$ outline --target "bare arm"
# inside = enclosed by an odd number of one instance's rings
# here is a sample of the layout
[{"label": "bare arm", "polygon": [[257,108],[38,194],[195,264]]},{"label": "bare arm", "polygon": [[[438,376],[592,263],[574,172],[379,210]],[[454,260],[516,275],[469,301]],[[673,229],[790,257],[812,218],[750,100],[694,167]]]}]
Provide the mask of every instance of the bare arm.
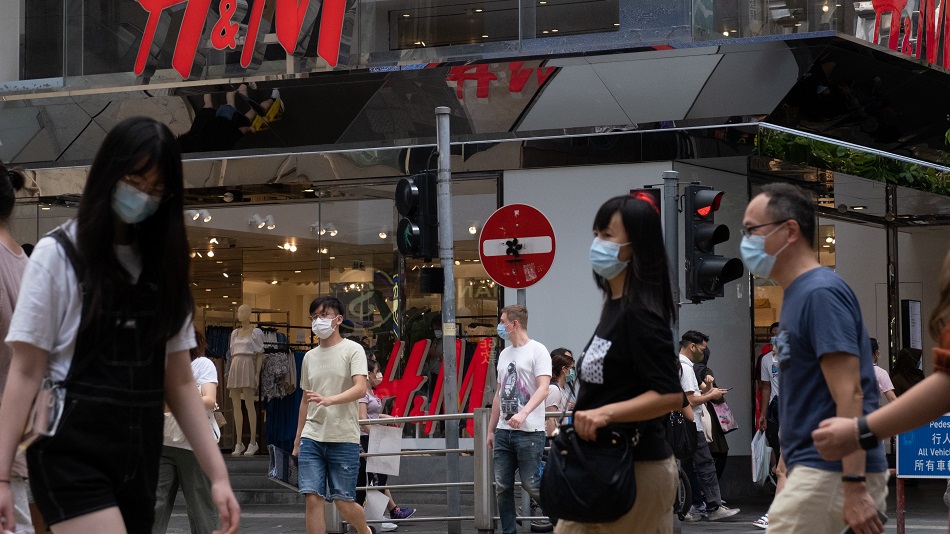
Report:
[{"label": "bare arm", "polygon": [[888,404],[893,402],[897,399],[896,395],[893,390],[889,390],[885,392],[884,393],[884,397],[888,400]]},{"label": "bare arm", "polygon": [[682,393],[675,393],[661,394],[651,390],[628,400],[605,405],[595,409],[574,412],[574,426],[581,438],[589,440],[596,439],[596,430],[611,423],[617,423],[641,421],[652,419],[682,408]]},{"label": "bare arm", "polygon": [[544,402],[548,394],[551,376],[547,375],[536,376],[536,390],[522,409],[508,420],[508,425],[514,429],[519,429],[523,424],[529,414]]},{"label": "bare arm", "polygon": [[200,393],[202,402],[204,406],[207,410],[213,410],[217,404],[216,399],[217,383],[209,382],[201,385]]},{"label": "bare arm", "polygon": [[763,382],[759,381],[760,387],[759,389],[760,393],[760,412],[757,424],[757,430],[766,430],[766,420],[771,394],[771,384],[768,382]]},{"label": "bare arm", "polygon": [[[880,439],[886,439],[899,433],[908,431],[928,423],[950,410],[950,397],[946,393],[950,388],[950,373],[935,372],[892,402],[886,406],[869,414],[867,418],[869,429]],[[853,418],[836,417],[827,419],[812,434],[819,452],[827,459],[835,460],[859,448],[855,423]]]},{"label": "bare arm", "polygon": [[353,375],[352,378],[354,385],[350,388],[336,395],[324,396],[316,392],[306,392],[305,397],[311,402],[315,403],[319,406],[329,406],[353,402],[363,397],[366,393],[368,381],[366,375]]},{"label": "bare arm", "polygon": [[308,408],[309,404],[308,399],[308,395],[313,392],[305,390],[301,400],[298,412],[298,422],[292,455],[299,458],[299,452],[302,435],[307,419]]},{"label": "bare arm", "polygon": [[691,406],[697,406],[705,404],[707,401],[716,400],[720,400],[727,391],[726,389],[712,387],[707,394],[694,395],[692,391],[685,392]]},{"label": "bare arm", "polygon": [[[836,416],[854,418],[862,415],[863,395],[860,376],[860,358],[854,355],[840,352],[821,355],[820,362],[822,373],[836,405]],[[844,499],[843,514],[845,522],[857,531],[882,532],[883,526],[878,518],[874,502],[868,493],[866,482],[844,482]],[[862,450],[858,450],[842,458],[843,475],[865,475],[866,452]]]},{"label": "bare arm", "polygon": [[486,439],[489,450],[493,450],[494,436],[500,416],[500,389],[497,389],[492,404],[489,425]]},{"label": "bare arm", "polygon": [[[35,397],[48,367],[49,352],[25,343],[12,343],[13,355],[0,408],[0,479],[9,480],[14,457]],[[9,484],[0,484],[0,519],[5,522],[5,529],[16,530],[13,498]]]},{"label": "bare arm", "polygon": [[191,371],[189,352],[179,351],[166,356],[165,384],[166,401],[192,447],[199,463],[212,484],[212,498],[218,509],[223,533],[237,533],[240,517],[240,509],[233,493],[225,464],[210,430],[208,417],[195,388],[194,378]]},{"label": "bare arm", "polygon": [[[557,428],[557,419],[553,417],[545,417],[545,432],[548,437],[552,436]],[[548,412],[561,412],[560,408],[556,405],[546,406],[545,411]]]},{"label": "bare arm", "polygon": [[[363,402],[358,402],[359,413],[358,418],[361,420],[365,420],[369,419],[368,414],[367,408],[367,404]],[[369,433],[369,425],[360,425],[363,432]]]}]

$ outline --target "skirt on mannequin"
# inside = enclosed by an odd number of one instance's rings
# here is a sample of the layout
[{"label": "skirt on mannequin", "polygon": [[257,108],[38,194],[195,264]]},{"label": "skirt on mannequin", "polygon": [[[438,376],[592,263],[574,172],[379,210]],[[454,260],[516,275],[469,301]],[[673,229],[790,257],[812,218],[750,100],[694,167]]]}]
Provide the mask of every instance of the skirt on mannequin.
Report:
[{"label": "skirt on mannequin", "polygon": [[259,378],[256,371],[255,359],[253,354],[240,354],[233,355],[227,380],[227,388],[231,389],[236,388],[252,388],[257,389]]}]

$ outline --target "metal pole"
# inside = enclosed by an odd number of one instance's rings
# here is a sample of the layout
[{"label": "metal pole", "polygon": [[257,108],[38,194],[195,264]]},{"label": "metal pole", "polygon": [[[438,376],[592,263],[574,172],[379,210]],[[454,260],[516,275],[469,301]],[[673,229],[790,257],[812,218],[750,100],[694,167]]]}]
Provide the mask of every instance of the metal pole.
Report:
[{"label": "metal pole", "polygon": [[887,325],[889,346],[888,351],[888,370],[893,369],[897,352],[904,343],[901,339],[900,316],[901,306],[900,299],[898,259],[899,249],[898,228],[894,221],[897,214],[897,188],[893,185],[887,185],[885,189],[885,199],[886,207],[885,220],[886,242],[886,259]]},{"label": "metal pole", "polygon": [[[678,186],[678,172],[672,170],[663,172],[663,204],[662,213],[664,220],[664,238],[670,269],[673,300],[678,310],[680,306],[679,275],[680,274],[678,247],[678,210],[676,198]],[[679,330],[678,313],[672,324],[671,328],[674,342],[679,340]]]},{"label": "metal pole", "polygon": [[517,304],[521,306],[526,307],[526,288],[520,288],[516,290],[517,298]]},{"label": "metal pole", "polygon": [[[455,310],[454,250],[451,195],[450,108],[441,106],[435,109],[437,125],[438,172],[438,198],[440,261],[444,274],[444,286],[442,304],[443,356],[444,370],[444,413],[449,414],[458,413],[458,393],[456,340],[457,336]],[[460,515],[460,492],[458,486],[448,486],[447,491],[447,516],[455,517]],[[459,431],[458,420],[447,420],[445,426],[446,449],[458,449]],[[448,453],[446,457],[447,483],[459,482],[459,459],[457,453]],[[447,523],[447,533],[454,534],[461,534],[461,521],[453,520]]]},{"label": "metal pole", "polygon": [[898,477],[896,482],[897,498],[897,534],[905,534],[906,528],[906,519],[905,510],[906,506],[905,501],[904,479]]},{"label": "metal pole", "polygon": [[486,408],[475,409],[474,428],[474,506],[475,528],[479,534],[494,533],[494,525],[492,504],[494,495],[493,486],[493,470],[491,454],[487,447],[487,434],[491,410]]}]

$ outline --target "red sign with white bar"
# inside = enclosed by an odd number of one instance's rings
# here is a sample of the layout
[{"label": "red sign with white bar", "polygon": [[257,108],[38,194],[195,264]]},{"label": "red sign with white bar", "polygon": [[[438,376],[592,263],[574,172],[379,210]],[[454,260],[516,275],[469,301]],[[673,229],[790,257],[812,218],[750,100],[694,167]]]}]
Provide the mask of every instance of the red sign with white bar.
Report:
[{"label": "red sign with white bar", "polygon": [[529,287],[542,279],[552,267],[556,249],[556,241],[552,225],[540,211],[530,205],[522,204],[511,204],[503,207],[494,212],[485,223],[479,239],[479,257],[488,274],[495,282],[504,287],[517,289]]}]

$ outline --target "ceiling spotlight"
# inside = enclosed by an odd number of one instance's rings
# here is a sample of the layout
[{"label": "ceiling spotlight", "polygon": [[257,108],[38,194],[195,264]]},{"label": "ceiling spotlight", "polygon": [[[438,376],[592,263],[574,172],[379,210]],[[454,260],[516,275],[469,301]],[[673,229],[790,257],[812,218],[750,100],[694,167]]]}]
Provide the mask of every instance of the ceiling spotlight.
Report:
[{"label": "ceiling spotlight", "polygon": [[263,229],[266,225],[265,220],[258,214],[254,214],[248,221],[249,225],[252,225],[259,229]]},{"label": "ceiling spotlight", "polygon": [[200,217],[201,215],[200,211],[196,210],[191,210],[191,217],[193,221],[197,221]]},{"label": "ceiling spotlight", "polygon": [[278,281],[276,280],[274,280],[270,282],[272,283],[270,284],[274,285],[278,284]]},{"label": "ceiling spotlight", "polygon": [[858,205],[860,206],[854,206],[853,205],[852,210],[865,210],[866,208],[866,206]]},{"label": "ceiling spotlight", "polygon": [[301,270],[295,270],[294,272],[298,274],[301,273]]},{"label": "ceiling spotlight", "polygon": [[203,209],[199,212],[202,217],[202,221],[206,223],[211,222],[212,218],[211,214],[205,209]]},{"label": "ceiling spotlight", "polygon": [[190,256],[190,258],[195,258],[196,254],[197,253],[193,251],[189,254]]},{"label": "ceiling spotlight", "polygon": [[477,229],[475,226],[471,226],[468,228],[468,232],[473,235],[477,233]]},{"label": "ceiling spotlight", "polygon": [[273,230],[277,227],[275,223],[272,215],[267,215],[264,219],[264,220],[267,224],[266,225],[267,230]]},{"label": "ceiling spotlight", "polygon": [[207,251],[207,255],[209,258],[213,258],[215,254],[213,250],[214,249]]},{"label": "ceiling spotlight", "polygon": [[474,11],[477,13],[479,13],[483,12],[483,9],[475,9]]},{"label": "ceiling spotlight", "polygon": [[42,205],[40,209],[45,211],[50,210],[51,210],[51,206],[47,205],[44,205],[43,207]]},{"label": "ceiling spotlight", "polygon": [[291,246],[290,243],[284,243],[283,247],[281,247],[285,250],[289,250]]},{"label": "ceiling spotlight", "polygon": [[210,292],[211,290],[210,288],[206,288],[205,290],[206,292]]},{"label": "ceiling spotlight", "polygon": [[459,265],[461,265],[461,262],[459,260],[455,260],[454,263],[454,264],[458,266]]},{"label": "ceiling spotlight", "polygon": [[229,278],[229,274],[226,272],[224,272],[222,273],[225,278]]},{"label": "ceiling spotlight", "polygon": [[212,237],[209,241],[209,244],[219,244],[219,242],[216,237]]},{"label": "ceiling spotlight", "polygon": [[826,243],[831,243],[833,240],[833,238],[829,236],[825,238]]},{"label": "ceiling spotlight", "polygon": [[290,249],[288,249],[292,252],[296,252],[297,250],[297,248],[295,244],[291,244]]},{"label": "ceiling spotlight", "polygon": [[388,234],[384,231],[380,231],[378,235],[380,239],[386,239]]},{"label": "ceiling spotlight", "polygon": [[199,258],[203,258],[203,255],[198,251],[195,252],[196,254]]}]

